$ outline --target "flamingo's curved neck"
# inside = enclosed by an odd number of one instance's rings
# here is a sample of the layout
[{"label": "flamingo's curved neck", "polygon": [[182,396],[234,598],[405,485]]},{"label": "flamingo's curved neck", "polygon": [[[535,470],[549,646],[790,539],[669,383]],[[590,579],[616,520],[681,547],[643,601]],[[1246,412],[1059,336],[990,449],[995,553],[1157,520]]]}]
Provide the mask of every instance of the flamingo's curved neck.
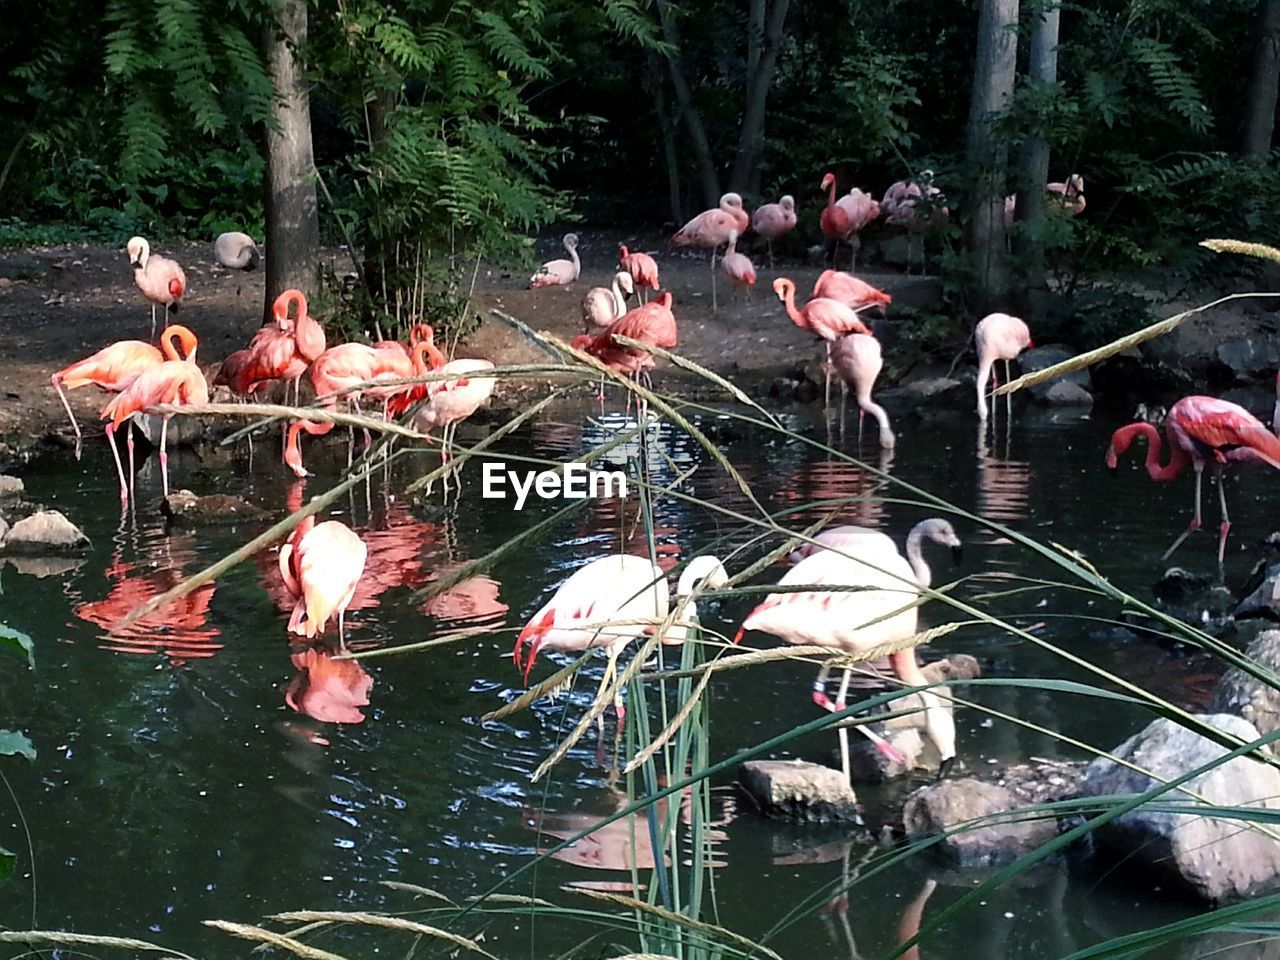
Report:
[{"label": "flamingo's curved neck", "polygon": [[795,301],[795,289],[793,285],[788,284],[782,288],[783,294],[783,301],[788,315],[797,326],[806,327],[805,317],[796,306]]},{"label": "flamingo's curved neck", "polygon": [[916,584],[923,588],[928,588],[931,584],[931,571],[922,554],[921,546],[924,533],[919,525],[910,532],[906,544],[906,553],[907,559],[912,569]]},{"label": "flamingo's curved neck", "polygon": [[1163,442],[1160,432],[1150,423],[1135,423],[1116,431],[1112,440],[1112,449],[1118,455],[1124,452],[1137,436],[1144,436],[1147,440],[1148,446],[1144,465],[1151,479],[1160,482],[1168,481],[1176,478],[1191,460],[1177,443],[1170,444],[1170,455],[1168,463],[1161,465],[1160,460]]},{"label": "flamingo's curved neck", "polygon": [[836,183],[834,177],[829,184],[828,193],[828,208],[834,208],[836,204]]}]

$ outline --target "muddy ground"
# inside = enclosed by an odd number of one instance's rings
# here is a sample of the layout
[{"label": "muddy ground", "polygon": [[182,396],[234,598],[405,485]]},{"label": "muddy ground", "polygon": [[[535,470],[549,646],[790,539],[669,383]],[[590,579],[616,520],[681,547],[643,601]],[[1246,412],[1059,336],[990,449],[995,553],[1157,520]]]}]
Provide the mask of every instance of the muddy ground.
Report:
[{"label": "muddy ground", "polygon": [[[614,272],[618,242],[656,254],[665,288],[673,292],[680,333],[678,353],[730,379],[758,397],[767,396],[770,383],[822,355],[821,343],[789,321],[769,286],[774,276],[790,275],[806,295],[821,268],[816,265],[781,261],[771,269],[763,249],[753,255],[760,279],[754,291],[733,290],[721,278],[719,310],[711,308],[711,275],[706,256],[684,251],[666,255],[664,236],[580,230],[583,273],[571,286],[528,290],[527,275],[482,266],[477,279],[475,304],[482,313],[494,306],[522,320],[532,328],[568,339],[581,330],[580,300],[590,286],[606,285]],[[148,337],[151,311],[136,289],[124,250],[99,246],[70,246],[0,253],[0,435],[70,436],[61,407],[49,383],[50,374],[115,340]],[[200,336],[199,359],[211,377],[223,356],[246,344],[260,325],[264,274],[226,271],[214,263],[210,243],[182,245],[159,244],[156,252],[177,258],[187,273],[189,290],[177,319]],[[904,307],[929,310],[939,304],[940,286],[934,278],[870,271],[860,275],[895,296],[894,304],[876,329],[886,344],[886,382],[910,367],[894,360],[910,350],[897,350],[894,312]],[[457,348],[457,355],[485,357],[499,364],[545,362],[549,357],[513,328],[490,317]],[[1185,329],[1183,349],[1210,349],[1235,327],[1251,324],[1218,314]],[[94,423],[106,397],[91,387],[71,393],[73,407],[85,423]],[[664,391],[703,393],[701,381],[660,367],[657,376]],[[563,255],[557,240],[549,237],[538,244],[539,260]],[[537,392],[540,384],[504,385],[500,392]],[[335,268],[350,269],[345,253],[330,250]]]}]

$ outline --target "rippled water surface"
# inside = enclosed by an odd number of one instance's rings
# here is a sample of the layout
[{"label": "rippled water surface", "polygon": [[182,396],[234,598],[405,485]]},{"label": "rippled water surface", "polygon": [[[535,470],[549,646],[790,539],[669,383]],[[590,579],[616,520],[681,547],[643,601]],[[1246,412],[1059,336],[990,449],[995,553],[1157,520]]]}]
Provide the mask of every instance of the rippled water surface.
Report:
[{"label": "rippled water surface", "polygon": [[[40,751],[35,764],[4,763],[23,820],[4,798],[0,845],[25,852],[27,828],[36,854],[0,898],[0,924],[144,937],[200,956],[242,950],[200,924],[212,917],[253,923],[269,912],[303,908],[409,909],[410,897],[379,882],[417,883],[458,899],[488,891],[536,852],[621,808],[626,796],[588,735],[543,785],[528,777],[591,701],[587,689],[483,726],[477,719],[524,690],[510,657],[515,631],[577,565],[612,551],[647,552],[635,501],[596,501],[486,571],[428,600],[414,594],[565,506],[532,501],[523,512],[479,497],[479,464],[468,464],[462,504],[412,503],[401,491],[421,469],[415,461],[341,500],[332,512],[359,530],[369,547],[367,571],[347,619],[350,644],[360,651],[426,640],[472,625],[491,632],[406,655],[342,662],[285,641],[285,596],[271,549],[143,623],[108,637],[117,618],[265,529],[266,524],[168,532],[153,508],[159,473],[141,476],[138,512],[120,518],[108,451],[91,445],[81,462],[41,461],[25,475],[31,497],[68,512],[94,540],[84,562],[11,565],[3,574],[3,620],[35,637],[38,668],[29,676],[0,671],[4,723],[27,731]],[[1190,516],[1191,479],[1157,488],[1134,461],[1109,478],[1101,460],[1111,421],[1024,416],[992,444],[969,419],[900,422],[900,447],[882,469],[980,516],[1078,551],[1120,585],[1148,597],[1161,553]],[[920,780],[861,791],[871,829],[783,826],[757,818],[723,781],[716,801],[716,922],[767,942],[785,956],[876,956],[896,944],[899,922],[928,879],[938,881],[925,918],[977,882],[918,860],[856,887],[846,903],[832,900],[828,885],[858,871],[887,809]],[[1204,706],[1217,673],[1207,660],[1101,622],[1118,611],[1087,593],[1022,591],[991,599],[1017,576],[1057,577],[1054,568],[989,530],[959,519],[966,557],[956,573],[938,556],[936,579],[967,575],[956,595],[1038,631],[1036,635],[1145,684],[1182,706]],[[1186,905],[1161,899],[1132,875],[1056,865],[1026,876],[922,946],[921,957],[1037,958],[1063,955],[1109,936],[1180,917]],[[848,497],[837,519],[879,527],[899,540],[927,512],[870,475],[803,444],[701,417],[768,510]],[[655,480],[669,483],[692,469],[679,490],[718,509],[664,496],[654,508],[655,549],[666,568],[711,547],[722,555],[751,539],[737,515],[756,510],[723,470],[687,437],[665,427],[652,442]],[[737,671],[712,684],[713,759],[730,755],[817,716],[808,694],[812,667],[796,664]],[[307,463],[320,473],[302,488],[289,482],[262,439],[251,470],[242,452],[176,453],[170,465],[178,485],[243,495],[276,517],[340,479],[343,445],[309,447]],[[1138,712],[1026,689],[982,687],[966,693],[976,702],[1106,748],[1143,724]],[[629,881],[631,861],[651,867],[654,853],[621,820],[506,889],[571,902],[561,885]],[[1080,757],[1081,752],[975,708],[958,714],[961,766],[974,771],[1031,757]],[[1089,677],[1077,666],[990,627],[967,626],[941,640],[925,659],[957,651],[978,656],[988,676]],[[1234,522],[1227,580],[1242,579],[1280,498],[1261,467],[1239,470],[1228,486]],[[608,439],[586,409],[566,408],[500,445],[504,452],[564,460]],[[557,922],[500,919],[486,930],[487,946],[501,956],[553,956],[585,935]],[[703,610],[708,627],[732,635],[750,603],[745,598]],[[1183,564],[1212,573],[1214,537],[1202,532],[1182,548]],[[836,745],[833,734],[793,742],[792,752],[821,759]],[[926,624],[956,617],[936,603],[923,611]],[[815,419],[794,425],[814,437],[823,431]],[[544,657],[533,676],[552,672]]]}]

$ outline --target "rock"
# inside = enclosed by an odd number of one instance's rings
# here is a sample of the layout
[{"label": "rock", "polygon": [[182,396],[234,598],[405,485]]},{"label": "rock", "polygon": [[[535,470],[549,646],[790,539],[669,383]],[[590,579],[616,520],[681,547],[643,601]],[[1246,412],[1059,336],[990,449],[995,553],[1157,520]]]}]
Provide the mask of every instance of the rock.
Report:
[{"label": "rock", "polygon": [[0,543],[2,543],[10,528],[9,523],[2,517],[0,517]]},{"label": "rock", "polygon": [[[965,386],[960,380],[944,377],[931,377],[909,382],[894,389],[891,393],[913,406],[943,406],[952,407],[966,393]],[[892,391],[883,391],[888,396]]]},{"label": "rock", "polygon": [[1155,595],[1161,602],[1181,602],[1198,595],[1211,585],[1212,579],[1207,575],[1192,572],[1180,567],[1173,567],[1166,570],[1153,589]]},{"label": "rock", "polygon": [[981,667],[979,662],[975,657],[965,654],[953,654],[945,658],[925,665],[921,669],[928,682],[933,683],[947,681],[974,679],[981,676]]},{"label": "rock", "polygon": [[89,548],[90,542],[86,535],[60,512],[52,510],[42,510],[15,523],[4,540],[3,551],[10,554],[43,554],[81,551]]},{"label": "rock", "polygon": [[181,489],[162,499],[161,509],[165,516],[174,521],[192,525],[234,524],[248,520],[259,520],[268,516],[266,511],[238,497],[221,494],[199,497],[189,490]]},{"label": "rock", "polygon": [[[1013,811],[1022,805],[1009,788],[971,778],[943,781],[920,788],[908,796],[902,813],[907,838],[910,843],[938,834],[979,818],[997,816]],[[961,868],[994,867],[1005,865],[1057,836],[1057,821],[1037,819],[1019,820],[1015,818],[1002,818],[991,825],[953,834],[932,847],[948,862]]]},{"label": "rock", "polygon": [[20,478],[8,475],[0,475],[0,500],[9,500],[21,498],[25,490],[24,482]]},{"label": "rock", "polygon": [[1033,395],[1040,402],[1050,406],[1067,407],[1091,407],[1094,401],[1092,394],[1085,388],[1075,383],[1064,381],[1060,381],[1047,385],[1048,389],[1036,396],[1033,390]]},{"label": "rock", "polygon": [[1215,353],[1216,359],[1221,366],[1227,368],[1238,380],[1268,374],[1274,371],[1280,358],[1270,338],[1258,337],[1234,337],[1218,343]]},{"label": "rock", "polygon": [[[1018,356],[1018,366],[1023,374],[1034,373],[1070,359],[1075,356],[1075,352],[1061,345],[1045,345],[1025,351]],[[1060,384],[1068,383],[1078,387],[1087,394],[1091,387],[1091,377],[1088,368],[1067,373],[1027,389],[1032,397],[1043,402],[1053,387]]]},{"label": "rock", "polygon": [[1237,618],[1248,619],[1265,619],[1280,622],[1280,564],[1270,564],[1261,571],[1261,582],[1235,606],[1234,614]]},{"label": "rock", "polygon": [[[820,387],[825,387],[826,367],[826,356],[824,351],[821,357],[816,356],[806,363],[801,370],[799,379]],[[833,370],[833,388],[838,389],[839,381]]]},{"label": "rock", "polygon": [[1051,760],[1033,757],[1029,762],[1010,766],[1000,769],[994,782],[1010,790],[1020,805],[1032,805],[1056,802],[1077,797],[1083,783],[1088,761],[1080,760]]},{"label": "rock", "polygon": [[822,388],[807,380],[803,380],[795,386],[795,398],[798,402],[805,403],[811,402],[819,398],[822,394]]},{"label": "rock", "polygon": [[768,394],[771,398],[786,401],[791,401],[794,397],[796,384],[794,380],[784,377],[775,377],[770,383],[768,390]]},{"label": "rock", "polygon": [[[1280,690],[1234,666],[1221,677],[1215,689],[1210,708],[1213,713],[1230,713],[1241,717],[1252,724],[1261,735],[1280,729]],[[1272,673],[1280,673],[1280,630],[1267,630],[1257,636],[1246,649],[1245,656]],[[1280,755],[1274,743],[1265,748],[1274,755]]]},{"label": "rock", "polygon": [[[1095,840],[1129,863],[1141,864],[1208,901],[1242,897],[1275,885],[1280,878],[1280,840],[1272,839],[1237,819],[1222,819],[1204,816],[1198,797],[1211,804],[1280,809],[1280,770],[1242,756],[1189,780],[1179,792],[1163,795],[1161,803],[1185,802],[1189,813],[1161,812],[1139,808],[1104,825],[1095,832]],[[1161,782],[1175,779],[1226,754],[1228,749],[1162,717],[1112,751],[1115,756],[1154,776],[1101,757],[1090,763],[1082,791],[1085,796],[1127,795],[1146,792]],[[1249,722],[1232,714],[1199,715],[1198,719],[1242,740],[1256,740],[1259,731]]]},{"label": "rock", "polygon": [[762,760],[745,762],[739,770],[739,783],[761,812],[771,817],[809,822],[844,821],[860,822],[856,796],[840,770],[801,761]]}]

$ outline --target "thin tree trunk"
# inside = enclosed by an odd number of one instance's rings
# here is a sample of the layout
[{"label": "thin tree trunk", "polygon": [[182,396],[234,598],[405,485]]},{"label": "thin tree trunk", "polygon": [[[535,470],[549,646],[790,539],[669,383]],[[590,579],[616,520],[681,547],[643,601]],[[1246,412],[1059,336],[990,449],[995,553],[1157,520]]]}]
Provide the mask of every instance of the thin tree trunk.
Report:
[{"label": "thin tree trunk", "polygon": [[678,224],[683,224],[686,220],[681,194],[681,188],[674,121],[669,115],[666,108],[663,72],[656,55],[651,50],[646,54],[647,82],[662,139],[665,165],[667,173],[671,219]]},{"label": "thin tree trunk", "polygon": [[1012,93],[1016,68],[1016,27],[1019,9],[1018,0],[979,0],[978,41],[966,142],[967,161],[972,173],[974,186],[969,209],[968,237],[972,279],[979,307],[984,312],[999,304],[1008,289],[1008,272],[1003,215],[1008,156],[1007,144],[995,133],[995,119]]},{"label": "thin tree trunk", "polygon": [[314,282],[319,243],[319,229],[308,89],[297,51],[307,41],[307,0],[278,0],[275,7],[278,23],[266,27],[264,43],[269,74],[274,85],[273,120],[266,132],[267,155],[266,186],[266,254],[264,324],[270,320],[270,306],[278,294],[291,286],[306,290]]},{"label": "thin tree trunk", "polygon": [[1271,151],[1280,78],[1280,0],[1261,0],[1259,11],[1256,43],[1254,48],[1252,74],[1245,101],[1246,107],[1241,153],[1247,159],[1254,162],[1263,162]]},{"label": "thin tree trunk", "polygon": [[672,51],[666,58],[679,109],[689,134],[705,202],[709,208],[717,204],[721,191],[709,140],[693,100],[693,96],[682,63],[679,32],[668,0],[656,0],[664,39]]},{"label": "thin tree trunk", "polygon": [[748,90],[753,83],[760,64],[761,53],[764,43],[767,0],[750,0],[748,20],[748,44],[745,77],[745,85]]},{"label": "thin tree trunk", "polygon": [[[1042,135],[1034,134],[1024,142],[1020,151],[1017,176],[1016,218],[1020,228],[1013,235],[1013,250],[1019,258],[1024,285],[1024,311],[1034,319],[1038,319],[1034,292],[1045,287],[1044,266],[1043,229],[1045,214],[1045,186],[1048,176],[1051,152],[1049,142]],[[1032,22],[1029,48],[1028,76],[1032,81],[1047,85],[1056,83],[1060,8],[1055,4],[1045,8]]]},{"label": "thin tree trunk", "polygon": [[[730,182],[737,191],[758,196],[764,145],[767,98],[777,68],[777,59],[783,40],[783,30],[790,0],[774,0],[763,35],[763,44],[753,71],[749,55],[747,95],[738,148]],[[753,0],[753,15],[755,11],[755,0]]]}]

